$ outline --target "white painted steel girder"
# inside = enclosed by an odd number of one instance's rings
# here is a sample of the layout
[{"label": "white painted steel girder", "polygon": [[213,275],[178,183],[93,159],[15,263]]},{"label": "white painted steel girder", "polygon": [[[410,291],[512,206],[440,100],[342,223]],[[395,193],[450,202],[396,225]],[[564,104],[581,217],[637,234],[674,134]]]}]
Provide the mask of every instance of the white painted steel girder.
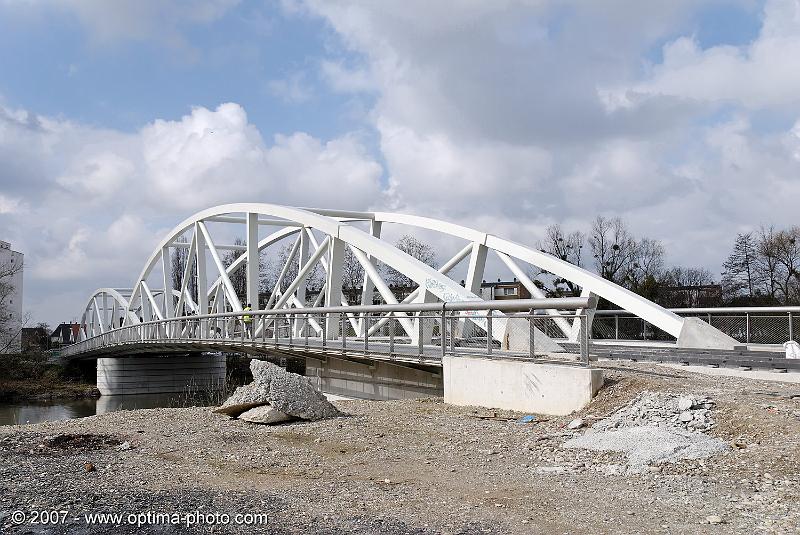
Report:
[{"label": "white painted steel girder", "polygon": [[[213,301],[215,310],[221,311],[220,300],[234,311],[241,310],[242,304],[233,292],[229,274],[242,267],[246,269],[248,298],[256,310],[257,277],[259,252],[284,238],[300,233],[295,251],[288,261],[301,264],[311,259],[322,264],[326,273],[325,304],[338,305],[341,299],[341,273],[342,251],[348,247],[360,252],[357,256],[361,263],[366,264],[364,287],[361,304],[371,304],[372,288],[384,289],[386,285],[374,267],[377,261],[396,269],[418,284],[420,289],[441,301],[451,302],[480,300],[477,290],[483,278],[487,252],[497,253],[505,264],[516,268],[517,261],[533,265],[577,284],[584,292],[600,296],[678,338],[684,325],[684,319],[652,302],[593,273],[530,247],[461,225],[426,217],[388,212],[368,212],[291,207],[264,203],[238,203],[218,206],[201,211],[184,220],[164,236],[145,263],[128,298],[109,288],[98,289],[89,299],[82,315],[82,336],[90,336],[105,329],[119,327],[98,311],[97,299],[111,298],[117,305],[126,325],[140,320],[136,310],[151,317],[173,317],[181,315],[184,305],[203,314]],[[437,270],[412,257],[380,238],[381,225],[392,223],[416,227],[444,233],[467,241],[466,247],[443,269]],[[188,251],[202,278],[213,282],[204,285],[195,300],[187,289],[188,277],[184,276],[184,288],[150,289],[146,283],[155,268],[165,271],[170,264],[169,256],[177,238],[192,232],[191,244],[180,246]],[[216,246],[213,240],[212,224],[240,225],[246,246]],[[298,280],[292,281],[290,295],[274,297],[268,306],[285,308],[303,305],[304,279],[310,270],[300,269]],[[453,266],[468,256],[470,260],[467,288],[446,275]],[[217,251],[224,247],[241,253],[229,267],[222,266]],[[315,251],[314,232],[324,234],[327,251]],[[572,324],[566,320],[557,322],[566,337],[570,335]],[[351,221],[370,221],[370,231],[365,231],[352,225]],[[273,233],[259,240],[259,227],[273,227]],[[165,272],[160,280],[165,287],[172,284]],[[496,325],[495,332],[503,332],[502,325]],[[192,273],[188,266],[184,275]]]}]

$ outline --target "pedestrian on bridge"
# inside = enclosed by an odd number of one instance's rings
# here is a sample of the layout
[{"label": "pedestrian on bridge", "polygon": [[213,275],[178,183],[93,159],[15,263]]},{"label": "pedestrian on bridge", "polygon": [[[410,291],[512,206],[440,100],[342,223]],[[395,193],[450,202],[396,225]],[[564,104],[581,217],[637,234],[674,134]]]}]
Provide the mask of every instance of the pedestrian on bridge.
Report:
[{"label": "pedestrian on bridge", "polygon": [[[248,338],[252,338],[252,315],[246,314],[242,316],[243,325]],[[244,312],[248,312],[252,310],[250,302],[248,303],[243,310]]]}]

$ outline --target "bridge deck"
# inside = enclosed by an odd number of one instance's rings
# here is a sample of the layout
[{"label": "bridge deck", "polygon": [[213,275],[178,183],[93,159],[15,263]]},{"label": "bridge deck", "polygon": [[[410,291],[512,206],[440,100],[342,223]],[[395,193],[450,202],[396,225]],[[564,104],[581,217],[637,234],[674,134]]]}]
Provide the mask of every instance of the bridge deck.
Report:
[{"label": "bridge deck", "polygon": [[[412,345],[399,337],[393,342],[383,339],[370,338],[365,346],[363,338],[332,339],[324,340],[317,338],[286,338],[274,339],[186,339],[134,340],[92,348],[68,358],[75,359],[84,359],[146,353],[181,353],[201,351],[208,352],[218,351],[257,354],[279,353],[313,358],[340,357],[350,359],[380,360],[436,367],[441,367],[443,353],[441,346],[436,344]],[[446,355],[532,360],[529,352],[502,350],[495,346],[489,354],[487,344],[477,345],[457,345],[453,348],[445,346]],[[534,360],[553,361],[579,364],[577,344],[561,343],[568,352],[556,354],[536,353]]]}]

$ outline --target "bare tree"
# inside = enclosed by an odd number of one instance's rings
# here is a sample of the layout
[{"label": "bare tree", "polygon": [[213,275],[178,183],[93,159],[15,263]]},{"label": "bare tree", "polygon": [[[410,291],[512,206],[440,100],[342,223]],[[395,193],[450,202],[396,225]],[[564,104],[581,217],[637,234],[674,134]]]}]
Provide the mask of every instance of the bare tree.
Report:
[{"label": "bare tree", "polygon": [[15,342],[21,334],[21,330],[27,323],[29,318],[26,316],[19,318],[14,317],[11,307],[11,300],[14,292],[13,279],[23,268],[23,263],[7,262],[0,265],[0,353],[6,352]]},{"label": "bare tree", "polygon": [[773,226],[767,228],[763,227],[759,231],[757,247],[757,271],[765,286],[766,291],[769,297],[774,301],[780,301],[778,287],[778,283],[780,262],[778,258],[779,254],[779,250],[777,234]]},{"label": "bare tree", "polygon": [[[240,302],[244,305],[247,298],[247,271],[246,263],[242,263],[240,266],[228,274],[230,280],[234,290]],[[225,253],[221,259],[223,266],[227,269],[242,254],[238,251],[232,250]],[[234,245],[241,246],[245,246],[245,241],[238,237],[234,239]]]},{"label": "bare tree", "polygon": [[[195,253],[188,247],[178,246],[173,249],[171,261],[172,267],[172,278],[173,288],[179,291],[182,287],[184,272],[190,255]],[[189,294],[196,302],[197,298],[197,267],[195,262],[192,268],[189,280],[187,285]],[[181,243],[185,244],[189,241],[182,235],[176,238],[176,243]]]},{"label": "bare tree", "polygon": [[632,260],[628,267],[627,280],[627,286],[634,291],[640,292],[645,285],[651,286],[662,277],[664,270],[664,261],[665,251],[662,243],[658,240],[651,239],[645,237],[636,242],[633,253]]},{"label": "bare tree", "polygon": [[[297,255],[289,262],[289,256],[293,246],[288,244],[279,249],[276,258],[265,260],[264,265],[262,284],[267,293],[271,293],[275,287],[279,276],[284,267],[288,264],[285,274],[280,285],[280,291],[284,292],[299,274],[299,261]],[[320,290],[324,282],[326,276],[319,261],[312,269],[306,278],[306,289],[312,291]]]},{"label": "bare tree", "polygon": [[559,224],[554,224],[547,227],[545,231],[545,238],[539,244],[540,250],[568,262],[578,266],[582,266],[582,251],[586,237],[583,233],[577,231],[567,235]]},{"label": "bare tree", "polygon": [[669,269],[665,274],[665,282],[671,286],[678,287],[694,287],[715,284],[715,279],[711,272],[705,268],[684,267],[676,266]]},{"label": "bare tree", "polygon": [[785,304],[795,301],[798,294],[798,279],[800,279],[800,228],[793,226],[790,230],[780,230],[775,236],[775,248],[778,271],[776,275],[776,283],[782,295],[782,299]]},{"label": "bare tree", "polygon": [[342,286],[344,293],[347,297],[349,304],[356,304],[359,300],[359,295],[358,290],[363,286],[364,269],[350,248],[346,247],[343,261],[342,276]]},{"label": "bare tree", "polygon": [[[425,243],[410,235],[404,235],[395,243],[395,247],[416,259],[436,269],[436,257],[433,249],[429,244]],[[389,266],[384,266],[384,275],[386,282],[395,286],[404,287],[411,287],[417,285],[411,278]]]},{"label": "bare tree", "polygon": [[618,284],[622,283],[628,273],[633,259],[636,253],[636,243],[630,234],[621,218],[608,219],[598,215],[593,224],[588,240],[591,247],[597,272],[604,278]]},{"label": "bare tree", "polygon": [[[586,238],[584,234],[578,231],[573,232],[567,235],[559,224],[554,224],[547,227],[545,233],[545,238],[539,242],[539,249],[560,259],[581,267],[583,263],[582,258],[582,252]],[[574,295],[578,290],[578,286],[571,281],[558,277],[554,277],[549,281],[552,286],[547,286],[547,280],[542,281],[542,275],[550,275],[544,271],[538,270],[532,273],[548,296],[557,297],[569,294]]]}]

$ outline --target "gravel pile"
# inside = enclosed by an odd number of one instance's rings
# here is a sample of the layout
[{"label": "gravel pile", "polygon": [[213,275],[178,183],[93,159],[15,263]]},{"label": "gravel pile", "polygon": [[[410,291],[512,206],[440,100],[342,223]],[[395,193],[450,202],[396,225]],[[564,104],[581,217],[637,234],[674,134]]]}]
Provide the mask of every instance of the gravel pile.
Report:
[{"label": "gravel pile", "polygon": [[650,426],[680,428],[699,431],[706,431],[714,427],[715,423],[711,412],[716,404],[709,397],[670,393],[645,391],[639,394],[625,406],[592,426],[594,430],[607,430],[638,426]]},{"label": "gravel pile", "polygon": [[639,473],[647,469],[649,465],[655,465],[689,459],[704,459],[729,449],[728,443],[701,433],[715,426],[711,411],[715,404],[710,398],[703,396],[682,395],[665,392],[653,392],[645,391],[608,417],[596,423],[584,435],[572,438],[564,444],[563,448],[578,448],[599,451],[613,451],[627,454],[629,473]]}]

